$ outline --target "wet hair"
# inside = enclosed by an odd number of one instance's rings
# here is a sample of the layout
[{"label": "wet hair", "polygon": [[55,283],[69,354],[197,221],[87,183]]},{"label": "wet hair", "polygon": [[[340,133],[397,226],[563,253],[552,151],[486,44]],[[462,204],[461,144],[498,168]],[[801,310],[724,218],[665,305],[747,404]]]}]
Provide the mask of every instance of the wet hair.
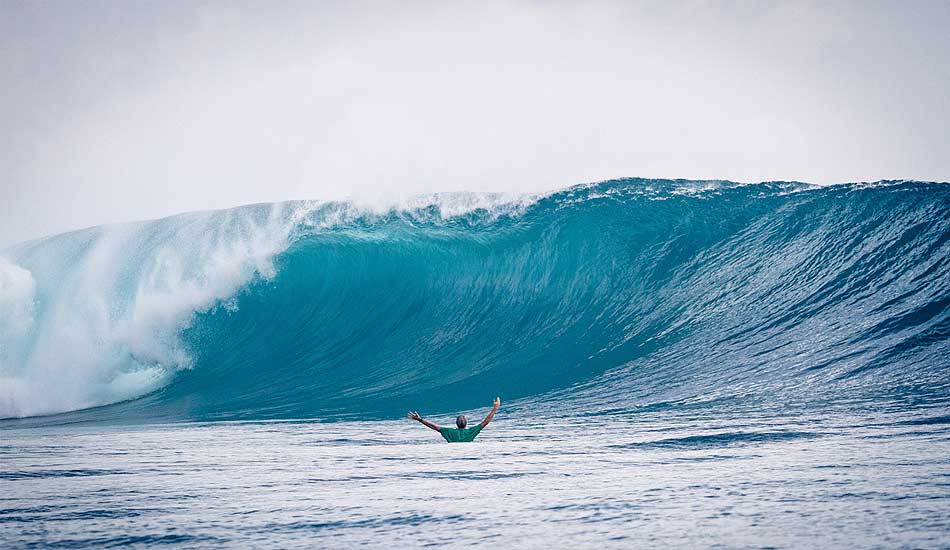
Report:
[{"label": "wet hair", "polygon": [[467,423],[467,419],[465,415],[459,415],[456,420],[456,424],[459,429],[463,429],[466,427]]}]

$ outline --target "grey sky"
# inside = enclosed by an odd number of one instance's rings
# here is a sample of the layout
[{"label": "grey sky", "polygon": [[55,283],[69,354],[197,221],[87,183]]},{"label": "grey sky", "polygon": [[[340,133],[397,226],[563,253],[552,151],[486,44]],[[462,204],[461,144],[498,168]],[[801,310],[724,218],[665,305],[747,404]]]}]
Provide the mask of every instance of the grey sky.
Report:
[{"label": "grey sky", "polygon": [[464,190],[531,191],[620,176],[722,178],[743,181],[793,179],[822,183],[893,178],[950,180],[950,1],[868,2],[471,2],[199,2],[195,1],[27,2],[0,0],[0,245],[84,226],[262,201],[353,196],[380,199],[431,191]]}]

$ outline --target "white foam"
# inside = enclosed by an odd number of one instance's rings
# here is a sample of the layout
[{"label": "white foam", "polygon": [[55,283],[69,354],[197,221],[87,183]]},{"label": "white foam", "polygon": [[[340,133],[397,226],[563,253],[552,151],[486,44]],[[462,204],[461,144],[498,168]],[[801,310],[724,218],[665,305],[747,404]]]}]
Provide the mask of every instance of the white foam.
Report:
[{"label": "white foam", "polygon": [[[511,193],[492,193],[458,192],[434,193],[405,197],[371,198],[354,198],[342,203],[336,203],[333,209],[320,209],[320,218],[311,221],[312,226],[321,229],[349,223],[357,219],[377,217],[393,214],[398,214],[422,221],[432,221],[447,220],[464,216],[479,211],[487,212],[489,221],[504,215],[518,216],[533,204],[556,191],[548,193],[521,194]],[[310,203],[311,208],[316,210],[316,203]],[[431,217],[427,215],[434,210]]]},{"label": "white foam", "polygon": [[228,211],[189,214],[151,222],[104,227],[47,239],[17,248],[15,254],[18,266],[6,260],[0,264],[0,408],[0,417],[20,417],[68,411],[121,401],[143,395],[166,384],[176,370],[192,367],[192,360],[180,339],[181,330],[189,325],[196,314],[224,304],[255,277],[270,278],[276,274],[272,259],[289,245],[291,233],[302,215],[291,204],[255,205]]},{"label": "white foam", "polygon": [[34,311],[35,289],[35,282],[30,272],[0,256],[0,359],[3,353],[5,338],[12,338],[21,336],[32,326]]}]

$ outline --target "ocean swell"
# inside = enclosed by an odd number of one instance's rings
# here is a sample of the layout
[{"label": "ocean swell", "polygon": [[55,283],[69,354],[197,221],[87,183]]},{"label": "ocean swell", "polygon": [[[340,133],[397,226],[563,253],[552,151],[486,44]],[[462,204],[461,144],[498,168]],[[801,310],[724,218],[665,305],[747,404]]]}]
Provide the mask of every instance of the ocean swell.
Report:
[{"label": "ocean swell", "polygon": [[347,202],[292,202],[190,214],[149,222],[96,228],[26,243],[3,252],[0,271],[0,418],[45,415],[104,406],[82,418],[196,419],[386,417],[413,403],[444,411],[475,407],[498,392],[509,398],[593,410],[751,397],[773,401],[871,399],[883,395],[949,395],[950,192],[945,184],[902,182],[814,187],[801,184],[620,180],[575,187],[544,196],[515,197],[487,194],[440,194],[375,208]]}]

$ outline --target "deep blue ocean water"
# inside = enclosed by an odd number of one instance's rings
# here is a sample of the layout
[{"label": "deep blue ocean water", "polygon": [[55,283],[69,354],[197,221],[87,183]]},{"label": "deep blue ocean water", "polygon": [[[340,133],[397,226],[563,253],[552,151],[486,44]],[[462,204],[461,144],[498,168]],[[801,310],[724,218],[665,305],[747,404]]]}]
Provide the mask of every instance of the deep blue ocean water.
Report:
[{"label": "deep blue ocean water", "polygon": [[[498,545],[509,547],[948,547],[950,535],[950,186],[934,182],[885,182],[818,187],[782,182],[754,184],[629,179],[579,186],[544,195],[439,194],[389,206],[315,202],[257,205],[80,231],[16,245],[0,253],[0,539],[5,547],[396,547]],[[503,397],[502,411],[473,444],[448,445],[435,433],[402,417],[409,408],[446,425],[461,411],[480,418],[495,395]]]}]

